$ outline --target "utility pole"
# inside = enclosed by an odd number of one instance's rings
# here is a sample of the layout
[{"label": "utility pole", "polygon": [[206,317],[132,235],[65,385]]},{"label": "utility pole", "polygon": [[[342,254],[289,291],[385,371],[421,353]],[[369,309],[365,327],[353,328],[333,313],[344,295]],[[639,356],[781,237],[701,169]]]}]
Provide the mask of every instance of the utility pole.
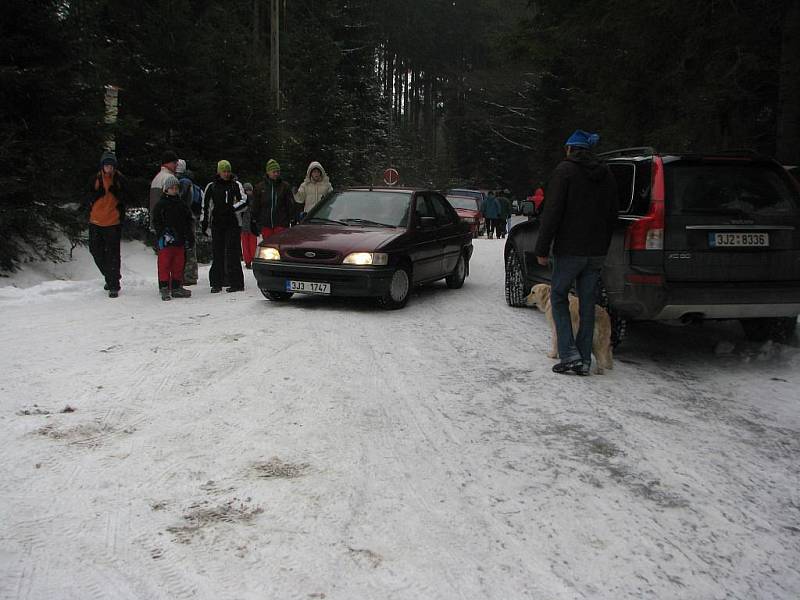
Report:
[{"label": "utility pole", "polygon": [[272,91],[275,97],[275,106],[276,110],[280,110],[281,106],[280,97],[280,80],[279,76],[280,60],[279,56],[280,36],[279,20],[280,16],[280,5],[279,0],[271,0],[271,19],[270,17],[271,29],[270,63],[271,85]]}]

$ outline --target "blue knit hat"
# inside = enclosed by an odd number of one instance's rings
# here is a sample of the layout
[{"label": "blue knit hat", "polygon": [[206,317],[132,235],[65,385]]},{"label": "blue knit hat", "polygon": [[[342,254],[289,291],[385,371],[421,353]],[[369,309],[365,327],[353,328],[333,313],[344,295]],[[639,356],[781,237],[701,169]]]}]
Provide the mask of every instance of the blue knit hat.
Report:
[{"label": "blue knit hat", "polygon": [[565,144],[565,146],[579,147],[588,149],[594,146],[599,142],[600,138],[599,134],[586,132],[578,129],[569,137]]}]

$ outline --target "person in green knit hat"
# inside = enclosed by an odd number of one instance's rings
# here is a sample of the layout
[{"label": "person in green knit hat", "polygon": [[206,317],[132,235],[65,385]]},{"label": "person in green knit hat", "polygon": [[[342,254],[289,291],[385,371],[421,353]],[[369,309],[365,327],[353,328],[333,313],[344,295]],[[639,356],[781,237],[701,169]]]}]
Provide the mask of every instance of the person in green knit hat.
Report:
[{"label": "person in green knit hat", "polygon": [[280,165],[276,160],[271,158],[266,164],[266,175],[255,187],[251,213],[258,230],[264,239],[289,227],[298,210],[289,184],[281,178]]},{"label": "person in green knit hat", "polygon": [[201,230],[206,236],[210,227],[212,242],[212,264],[209,273],[211,293],[219,293],[224,285],[228,285],[226,292],[244,291],[244,277],[241,264],[241,249],[240,240],[241,214],[247,207],[247,196],[243,187],[232,171],[231,163],[226,160],[219,160],[216,177],[207,186],[204,195],[204,209],[202,215]]}]

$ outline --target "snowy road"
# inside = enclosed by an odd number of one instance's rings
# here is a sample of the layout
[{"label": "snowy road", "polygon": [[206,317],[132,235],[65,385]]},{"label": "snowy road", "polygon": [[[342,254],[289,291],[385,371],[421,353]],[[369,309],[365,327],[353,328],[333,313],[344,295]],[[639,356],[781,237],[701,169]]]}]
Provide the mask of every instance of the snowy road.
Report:
[{"label": "snowy road", "polygon": [[[502,240],[477,240],[470,277],[461,291],[438,284],[418,291],[404,310],[384,313],[369,302],[297,297],[282,305],[263,301],[249,272],[246,293],[212,296],[200,285],[191,300],[162,303],[156,295],[154,255],[135,242],[124,245],[122,296],[109,301],[83,251],[76,264],[58,267],[62,282],[41,274],[22,274],[0,287],[0,445],[0,599],[498,599],[788,599],[800,597],[800,351],[792,346],[746,344],[735,322],[688,329],[649,324],[633,328],[610,374],[585,378],[552,375],[547,325],[537,311],[507,308],[503,299]],[[731,353],[714,353],[721,340],[731,342]]]}]

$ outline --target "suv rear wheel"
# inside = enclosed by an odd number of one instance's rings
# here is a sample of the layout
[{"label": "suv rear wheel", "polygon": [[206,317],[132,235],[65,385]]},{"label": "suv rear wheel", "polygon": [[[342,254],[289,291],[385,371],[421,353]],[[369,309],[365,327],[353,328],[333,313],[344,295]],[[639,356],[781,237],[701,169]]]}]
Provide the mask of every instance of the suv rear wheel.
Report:
[{"label": "suv rear wheel", "polygon": [[508,305],[514,307],[525,307],[526,303],[525,299],[527,294],[525,287],[525,279],[520,260],[516,249],[512,247],[509,251],[505,265],[505,297]]},{"label": "suv rear wheel", "polygon": [[747,339],[753,341],[760,342],[771,340],[778,342],[786,342],[791,338],[795,331],[797,324],[797,316],[789,317],[759,318],[739,319]]}]

